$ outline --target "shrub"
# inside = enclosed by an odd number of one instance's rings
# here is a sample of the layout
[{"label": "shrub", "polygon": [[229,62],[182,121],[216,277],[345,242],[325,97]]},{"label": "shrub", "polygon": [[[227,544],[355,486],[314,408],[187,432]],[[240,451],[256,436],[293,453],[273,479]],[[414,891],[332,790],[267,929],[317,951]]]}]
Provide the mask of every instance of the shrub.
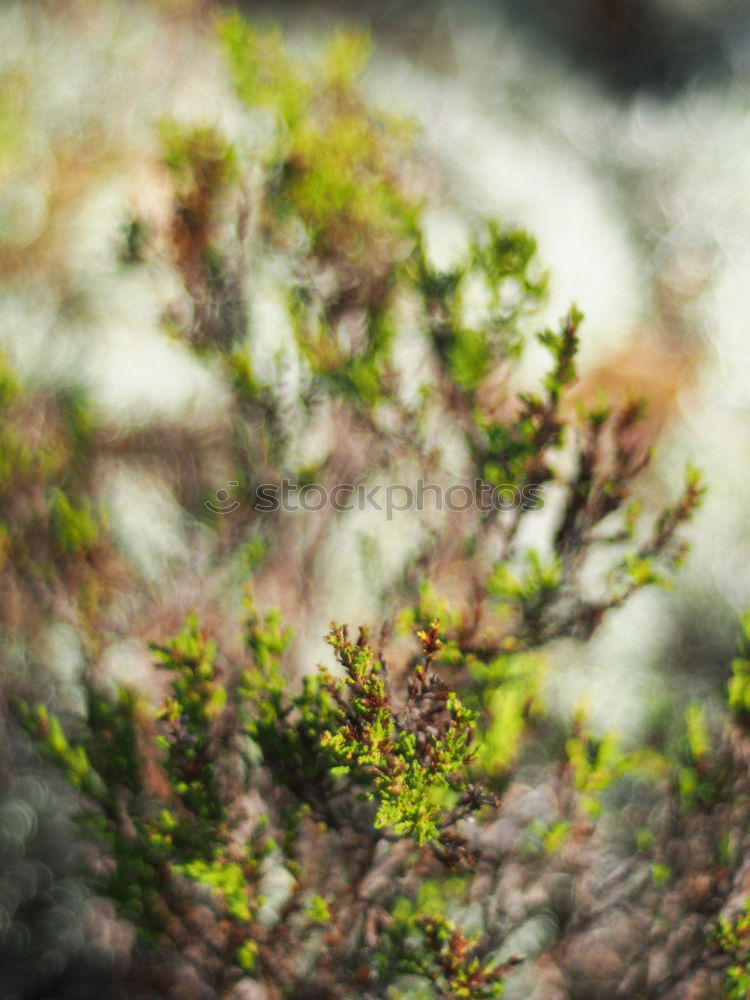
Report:
[{"label": "shrub", "polygon": [[[99,964],[125,996],[412,997],[480,998],[531,994],[552,964],[573,996],[677,997],[730,962],[728,995],[743,982],[741,929],[721,915],[739,885],[750,800],[746,780],[747,649],[733,663],[727,707],[665,709],[652,737],[635,747],[594,729],[583,710],[567,721],[543,703],[541,677],[557,640],[588,641],[603,620],[637,591],[668,582],[686,552],[682,532],[703,496],[699,474],[690,468],[682,491],[664,510],[641,509],[637,479],[651,457],[638,433],[642,401],[569,405],[583,315],[573,306],[557,328],[536,334],[550,361],[538,388],[522,390],[510,377],[547,286],[530,235],[489,220],[470,234],[462,258],[446,271],[430,260],[423,201],[413,180],[424,169],[409,126],[368,107],[356,87],[370,44],[361,35],[338,36],[313,67],[289,55],[278,32],[262,32],[235,15],[219,19],[218,34],[247,138],[224,136],[218,126],[164,119],[154,129],[169,199],[163,233],[135,214],[120,228],[119,268],[156,274],[167,259],[182,299],[163,303],[160,329],[222,382],[230,399],[228,420],[211,441],[164,423],[115,435],[78,390],[41,393],[4,370],[0,378],[0,552],[21,611],[2,619],[19,644],[41,622],[65,620],[81,642],[82,699],[72,706],[51,686],[7,668],[3,691],[14,707],[8,775],[29,749],[15,726],[62,776],[65,792],[43,771],[79,827],[77,870],[93,908],[106,899],[113,912],[96,927]],[[334,661],[318,669],[302,658],[291,627],[321,592],[327,602],[324,549],[345,567],[358,557],[338,536],[340,513],[326,508],[313,541],[290,519],[257,503],[261,485],[280,489],[285,478],[329,488],[345,475],[353,488],[406,468],[444,485],[458,466],[479,502],[459,515],[434,517],[390,580],[371,572],[370,617],[383,625],[376,641],[334,623],[327,635]],[[113,537],[96,491],[97,475],[113,451],[121,461],[161,468],[184,517],[186,538],[204,560],[156,586],[144,580]],[[104,637],[146,633],[160,678],[147,692],[102,675]],[[257,306],[264,295],[276,302],[286,336],[272,359],[259,346]],[[238,507],[229,518],[209,503],[216,462],[236,486]],[[558,505],[530,547],[523,539],[547,489]],[[333,443],[312,462],[305,454],[305,426],[322,426]],[[51,907],[41,888],[8,916],[27,926],[26,909]],[[525,499],[506,511],[485,499],[494,487]],[[200,618],[178,596],[189,583],[200,590]],[[403,361],[404,327],[419,347],[419,361]],[[281,592],[287,609],[258,612],[270,594]],[[42,406],[47,418],[38,432],[25,417]],[[0,860],[12,872],[20,849],[15,845]],[[106,955],[107,928],[121,942]],[[245,622],[236,628],[243,586]],[[283,374],[298,373],[291,394]]]}]

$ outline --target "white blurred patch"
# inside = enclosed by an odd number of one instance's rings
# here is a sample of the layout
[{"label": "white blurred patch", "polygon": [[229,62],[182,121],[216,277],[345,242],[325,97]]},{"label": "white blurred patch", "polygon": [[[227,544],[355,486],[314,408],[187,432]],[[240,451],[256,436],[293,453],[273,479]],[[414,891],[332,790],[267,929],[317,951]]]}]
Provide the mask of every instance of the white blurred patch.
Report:
[{"label": "white blurred patch", "polygon": [[107,470],[102,492],[103,501],[114,537],[145,578],[153,581],[168,577],[171,564],[177,562],[187,562],[188,548],[180,506],[159,479],[142,471],[136,471],[123,465]]},{"label": "white blurred patch", "polygon": [[83,713],[84,705],[83,694],[80,683],[84,660],[80,639],[72,627],[63,623],[56,623],[45,628],[34,643],[34,654],[56,682],[57,690],[58,708],[78,713]]},{"label": "white blurred patch", "polygon": [[183,344],[155,334],[152,329],[113,322],[87,354],[83,368],[92,401],[106,418],[125,423],[146,423],[157,418],[178,418],[190,425],[205,423],[228,405],[229,391],[220,378],[199,362]]},{"label": "white blurred patch", "polygon": [[143,691],[152,692],[168,683],[168,677],[154,668],[154,657],[145,643],[134,640],[124,640],[110,645],[103,652],[97,663],[97,683],[107,685],[113,693],[117,686],[121,684]]}]

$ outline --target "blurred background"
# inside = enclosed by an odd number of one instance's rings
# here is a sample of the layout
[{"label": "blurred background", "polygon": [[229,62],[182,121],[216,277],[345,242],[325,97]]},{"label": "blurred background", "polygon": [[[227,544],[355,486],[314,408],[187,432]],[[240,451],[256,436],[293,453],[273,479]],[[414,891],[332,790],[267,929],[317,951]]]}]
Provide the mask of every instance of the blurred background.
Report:
[{"label": "blurred background", "polygon": [[[427,223],[434,259],[449,267],[477,221],[490,215],[531,231],[551,277],[549,301],[537,323],[555,323],[573,301],[585,312],[579,393],[646,394],[651,402],[645,432],[657,449],[645,487],[657,504],[667,499],[687,459],[704,469],[712,489],[695,526],[693,551],[675,594],[642,596],[614,616],[560,684],[559,697],[573,705],[584,687],[606,691],[618,664],[625,665],[629,697],[647,699],[657,669],[713,684],[725,668],[735,612],[750,602],[746,519],[750,342],[748,338],[750,241],[750,14],[740,0],[579,0],[453,4],[418,2],[242,4],[247,17],[281,24],[293,51],[313,55],[338,26],[365,27],[376,43],[362,86],[370,102],[418,121],[420,147],[434,174]],[[115,244],[133,210],[160,225],[167,212],[164,180],[155,169],[155,122],[166,116],[218,126],[230,139],[242,129],[210,34],[217,3],[170,1],[121,4],[95,0],[3,4],[0,245],[0,336],[12,366],[24,378],[45,386],[83,385],[113,436],[165,422],[210,440],[229,412],[226,387],[216,373],[158,328],[163,303],[176,295],[174,275],[166,264],[145,273],[118,268]],[[112,455],[102,462],[96,483],[117,540],[144,580],[165,581],[200,557],[186,539],[183,515],[157,461],[135,468]],[[365,544],[370,556],[345,570],[331,557],[319,603],[299,622],[301,648],[314,661],[333,604],[340,619],[369,618],[368,594],[373,571],[394,575],[414,533],[407,515],[394,525],[352,516],[337,545]],[[61,670],[76,672],[76,641],[58,622],[45,640]],[[529,385],[538,377],[544,359],[530,348],[521,369]],[[106,662],[131,664],[133,649],[114,644]],[[635,717],[628,696],[610,725],[629,725]],[[273,331],[274,305],[270,298],[257,327]],[[256,355],[273,351],[274,333],[256,337]],[[224,469],[215,468],[216,491],[224,486]]]},{"label": "blurred background", "polygon": [[[587,315],[581,348],[582,396],[605,387],[614,397],[629,390],[650,397],[647,430],[657,452],[646,486],[657,503],[668,498],[687,459],[704,468],[711,490],[693,532],[693,552],[675,594],[643,595],[616,615],[560,682],[560,698],[573,705],[584,688],[606,691],[618,664],[626,665],[629,696],[647,699],[655,666],[712,684],[725,668],[735,612],[750,602],[748,498],[750,331],[750,17],[744,4],[730,0],[568,0],[564,2],[243,4],[248,17],[280,23],[293,50],[313,55],[340,25],[371,29],[376,46],[362,84],[369,101],[417,120],[420,146],[436,174],[427,219],[433,255],[448,267],[478,219],[495,215],[534,234],[551,277],[549,301],[537,323],[555,323],[575,301]],[[222,379],[158,328],[161,304],[175,294],[175,277],[165,265],[146,274],[120,269],[113,250],[132,207],[158,223],[167,211],[163,180],[154,169],[154,122],[166,115],[216,125],[231,137],[241,129],[210,33],[217,4],[181,2],[122,4],[93,0],[3,4],[0,245],[0,336],[12,366],[24,378],[43,386],[83,385],[114,435],[165,421],[210,439],[229,409]],[[111,454],[102,464],[97,483],[118,541],[145,581],[164,581],[199,557],[186,539],[183,516],[157,462],[136,469]],[[353,516],[337,545],[376,541],[381,553],[345,570],[330,555],[324,592],[299,627],[306,655],[314,662],[333,605],[340,619],[370,618],[368,599],[372,571],[395,574],[412,533],[408,522],[385,524]],[[72,633],[56,622],[44,636],[45,659],[74,674],[78,656]],[[538,377],[544,359],[531,348],[522,367],[529,385]],[[131,664],[132,648],[115,645],[104,659]],[[610,726],[633,723],[630,699]],[[259,327],[273,330],[271,301]],[[255,350],[272,352],[275,333]],[[216,490],[226,484],[216,468]]]},{"label": "blurred background", "polygon": [[[371,30],[375,48],[360,85],[369,103],[417,121],[415,184],[427,193],[426,230],[432,260],[448,269],[466,246],[470,231],[488,216],[528,230],[538,239],[540,262],[550,273],[549,299],[528,330],[556,323],[574,301],[584,312],[577,398],[646,394],[650,405],[642,433],[655,458],[638,491],[656,509],[676,497],[686,461],[703,468],[710,492],[690,531],[693,549],[671,592],[649,589],[609,616],[591,643],[564,641],[551,650],[546,696],[566,712],[587,695],[596,725],[633,734],[660,695],[710,693],[726,678],[736,639],[736,615],[750,604],[750,269],[750,10],[742,0],[498,0],[494,2],[290,2],[240,4],[249,19],[280,24],[293,53],[314,58],[337,27]],[[188,609],[196,607],[235,644],[237,620],[211,621],[206,595],[239,582],[256,559],[253,535],[238,542],[224,523],[201,520],[200,510],[235,478],[222,445],[233,433],[232,398],[226,379],[169,331],[193,308],[160,241],[169,227],[171,206],[157,124],[164,119],[215,128],[230,141],[248,136],[211,31],[219,3],[183,0],[122,3],[106,0],[5,0],[0,13],[0,345],[20,382],[42,402],[20,407],[13,417],[25,442],[0,469],[4,521],[27,541],[21,562],[2,533],[2,665],[33,680],[52,675],[58,704],[75,711],[81,697],[75,681],[92,661],[101,677],[153,685],[149,640],[176,629]],[[355,513],[332,526],[311,516],[285,522],[274,566],[259,579],[259,601],[280,606],[298,634],[293,657],[308,670],[325,654],[322,638],[330,620],[378,622],[384,599],[426,527],[414,511],[387,520],[371,511]],[[27,892],[15,862],[62,840],[58,807],[28,761],[15,761],[20,784],[1,804],[6,866],[0,874],[0,926]],[[35,533],[55,475],[78,468],[76,447],[57,442],[61,420],[84,449],[95,430],[97,459],[78,484],[104,514],[114,547],[87,547],[89,573],[73,557],[95,529],[57,496],[53,514],[79,533],[57,579],[41,569],[48,554]],[[254,367],[291,399],[302,380],[277,294],[281,279],[274,261],[254,274],[250,348]],[[301,464],[325,456],[331,434],[291,413],[288,423]],[[49,863],[49,880],[61,911],[78,904],[63,856]],[[534,386],[545,366],[543,354],[530,346],[522,361],[517,387]],[[102,626],[93,627],[103,580],[119,595]],[[141,235],[136,220],[146,220],[155,251],[148,267],[138,267]]]}]

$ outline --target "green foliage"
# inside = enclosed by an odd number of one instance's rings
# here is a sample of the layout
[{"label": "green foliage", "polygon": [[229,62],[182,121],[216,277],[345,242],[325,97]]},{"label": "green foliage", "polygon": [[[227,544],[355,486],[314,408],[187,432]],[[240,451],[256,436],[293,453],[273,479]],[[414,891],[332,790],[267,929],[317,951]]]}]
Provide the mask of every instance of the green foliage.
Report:
[{"label": "green foliage", "polygon": [[10,405],[17,396],[20,390],[19,384],[10,367],[5,356],[0,353],[0,407],[4,409]]},{"label": "green foliage", "polygon": [[732,675],[728,687],[728,705],[733,714],[740,720],[744,722],[750,719],[750,610],[741,616],[741,635],[738,645],[738,656],[734,658],[731,664],[731,671]]},{"label": "green foliage", "polygon": [[160,127],[161,138],[164,146],[164,162],[176,180],[178,195],[181,201],[184,220],[188,226],[197,226],[201,221],[199,216],[190,214],[191,205],[198,209],[200,201],[235,177],[237,168],[234,150],[215,130],[203,126],[185,130],[173,121],[165,120]]},{"label": "green foliage", "polygon": [[510,424],[481,420],[480,425],[484,440],[482,454],[478,457],[482,462],[482,478],[495,485],[539,483],[550,477],[543,460],[546,450],[558,448],[563,444],[564,424],[558,412],[562,391],[576,378],[574,360],[578,345],[577,332],[583,317],[577,309],[572,308],[562,325],[559,333],[549,330],[538,333],[538,341],[552,353],[553,365],[544,380],[545,395],[526,393],[519,395],[520,410],[514,421]]},{"label": "green foliage", "polygon": [[529,618],[540,615],[546,603],[554,597],[563,579],[563,565],[557,554],[545,562],[535,549],[528,549],[525,554],[526,569],[522,576],[515,572],[507,562],[498,563],[487,581],[488,592],[502,604],[514,605],[516,610]]},{"label": "green foliage", "polygon": [[251,914],[247,893],[246,873],[239,864],[224,861],[220,857],[210,862],[195,859],[183,865],[173,865],[173,871],[201,883],[220,894],[229,915],[239,921],[246,922],[250,920]]},{"label": "green foliage", "polygon": [[[155,711],[124,686],[110,695],[87,684],[85,716],[74,739],[44,706],[17,705],[18,716],[42,754],[55,764],[82,797],[77,822],[103,855],[90,874],[92,886],[115,902],[121,914],[135,923],[143,946],[162,947],[170,920],[183,913],[186,895],[208,891],[214,907],[231,928],[223,956],[228,975],[235,966],[250,973],[262,955],[255,921],[263,899],[257,887],[265,859],[280,850],[259,821],[251,838],[237,840],[230,797],[248,787],[249,771],[235,784],[242,739],[249,737],[261,753],[260,762],[305,807],[332,825],[342,824],[330,805],[343,784],[353,806],[359,792],[378,801],[369,836],[378,838],[385,827],[422,845],[431,841],[434,853],[450,866],[472,860],[454,824],[493,799],[468,781],[474,719],[451,690],[427,669],[440,648],[436,624],[422,634],[423,660],[409,680],[405,709],[394,710],[382,668],[361,636],[357,645],[349,642],[345,628],[334,628],[329,638],[346,673],[341,680],[324,671],[306,679],[299,694],[289,695],[279,661],[291,638],[275,611],[259,619],[250,600],[246,635],[253,665],[229,694],[216,667],[216,649],[191,616],[177,636],[153,647],[159,667],[171,673],[170,689]],[[431,955],[429,975],[449,981],[461,997],[486,997],[485,982],[499,981],[473,956],[473,946],[445,920],[422,927],[423,950]],[[281,820],[281,855],[289,873],[301,873],[295,859],[305,813],[294,807]],[[329,927],[335,917],[324,895],[308,894],[303,917],[313,927]],[[257,776],[257,758],[250,770]]]},{"label": "green foliage", "polygon": [[373,820],[374,830],[391,829],[398,835],[414,838],[420,845],[433,842],[433,849],[453,865],[462,854],[463,839],[447,829],[463,816],[493,799],[470,782],[468,768],[474,756],[471,748],[475,719],[450,688],[427,669],[440,647],[436,623],[422,634],[425,658],[408,680],[406,706],[400,711],[394,707],[385,666],[375,659],[364,632],[354,644],[343,627],[334,627],[328,637],[345,675],[336,679],[323,667],[317,676],[305,676],[300,693],[291,696],[278,669],[278,657],[287,639],[280,630],[274,615],[263,625],[251,616],[249,632],[257,666],[244,674],[241,690],[246,708],[245,731],[255,741],[277,778],[330,822],[324,799],[334,794],[334,782],[359,790],[359,797],[378,803]]},{"label": "green foliage", "polygon": [[306,912],[310,920],[313,924],[326,925],[330,924],[332,920],[332,915],[328,904],[324,898],[317,894],[313,894]]},{"label": "green foliage", "polygon": [[281,658],[292,639],[292,629],[283,627],[279,611],[269,611],[262,620],[258,617],[253,601],[250,597],[247,604],[246,641],[254,665],[242,673],[239,689],[242,721],[245,733],[259,749],[263,761],[272,771],[278,781],[292,789],[304,803],[312,798],[319,805],[317,791],[326,774],[326,769],[320,755],[320,738],[333,716],[333,703],[324,687],[314,675],[304,676],[301,692],[290,694],[286,678],[281,669]]},{"label": "green foliage", "polygon": [[[413,279],[422,299],[427,319],[427,329],[437,354],[451,380],[458,385],[472,404],[482,381],[502,357],[517,357],[520,347],[517,323],[521,317],[537,308],[545,294],[546,278],[532,275],[536,245],[526,232],[502,230],[495,222],[490,222],[482,236],[472,240],[464,260],[449,272],[439,272],[431,266],[419,238],[412,267]],[[466,326],[466,300],[470,292],[483,300],[481,326]]]},{"label": "green foliage", "polygon": [[58,548],[65,553],[81,554],[92,548],[98,537],[98,526],[86,500],[78,507],[74,506],[61,489],[54,489],[50,512],[50,525],[52,537]]},{"label": "green foliage", "polygon": [[268,107],[274,111],[278,110],[287,126],[292,127],[300,119],[306,98],[306,86],[297,65],[287,54],[278,28],[262,31],[252,26],[237,14],[218,20],[218,36],[228,56],[231,78],[238,95],[243,102],[252,107]]},{"label": "green foliage", "polygon": [[521,855],[527,859],[538,858],[555,854],[563,847],[571,830],[571,823],[567,820],[555,820],[548,822],[538,819],[532,821],[526,829],[520,849]]},{"label": "green foliage", "polygon": [[320,69],[309,75],[287,55],[278,30],[258,31],[236,15],[220,20],[219,34],[229,60],[234,85],[241,100],[251,107],[265,107],[276,113],[281,126],[278,207],[296,212],[307,227],[316,251],[360,254],[367,240],[371,248],[377,236],[388,238],[409,222],[408,209],[392,183],[392,151],[390,133],[400,140],[395,121],[368,111],[352,87],[367,61],[369,48],[366,38],[360,34],[337,35],[324,55]]},{"label": "green foliage", "polygon": [[[689,471],[683,494],[650,524],[629,491],[650,457],[637,438],[643,407],[637,400],[569,413],[582,315],[573,307],[558,328],[536,335],[551,358],[540,388],[511,397],[498,387],[521,352],[524,329],[547,291],[530,235],[489,222],[468,238],[468,250],[450,271],[433,267],[408,167],[411,128],[366,106],[355,86],[371,50],[365,34],[339,34],[314,66],[291,57],[278,31],[259,31],[236,15],[219,18],[219,36],[248,136],[228,140],[218,128],[164,120],[158,131],[171,200],[163,234],[133,215],[119,235],[120,261],[161,273],[166,258],[183,287],[188,309],[164,308],[163,329],[187,343],[233,395],[213,468],[229,468],[242,493],[294,471],[300,484],[345,471],[360,480],[403,463],[445,479],[457,453],[469,482],[518,490],[555,485],[560,513],[536,549],[523,549],[519,527],[531,508],[492,509],[436,527],[391,591],[373,582],[371,601],[394,611],[403,633],[418,631],[422,656],[389,668],[387,632],[378,650],[336,625],[328,635],[339,669],[310,673],[286,661],[293,635],[276,610],[261,615],[249,598],[243,649],[218,650],[192,616],[176,636],[151,647],[168,686],[154,705],[125,685],[109,689],[84,680],[84,715],[70,718],[21,701],[17,714],[42,756],[55,764],[73,790],[92,890],[110,899],[139,934],[132,968],[162,969],[202,933],[189,925],[194,908],[211,912],[207,982],[224,997],[241,974],[255,976],[274,994],[347,998],[376,980],[380,995],[481,1000],[500,995],[506,970],[495,958],[510,920],[504,899],[486,901],[493,925],[484,936],[465,934],[455,910],[468,899],[468,877],[456,897],[443,869],[471,871],[487,838],[466,821],[499,802],[482,782],[499,791],[533,773],[551,790],[549,814],[520,822],[519,855],[544,880],[547,862],[559,875],[582,848],[622,784],[663,782],[670,822],[687,824],[699,808],[709,812],[735,775],[716,755],[705,712],[691,704],[676,748],[625,750],[613,734],[595,734],[580,716],[570,724],[553,719],[540,694],[554,639],[588,639],[606,614],[643,586],[665,583],[685,552],[677,536],[703,495],[698,475]],[[128,447],[100,429],[78,389],[43,398],[40,446],[25,427],[38,401],[0,364],[0,556],[35,599],[44,584],[49,608],[108,556],[105,521],[89,498],[102,456]],[[191,526],[218,561],[231,552],[231,585],[288,552],[285,518],[263,520],[247,504],[232,519],[216,515]],[[170,481],[181,503],[201,505],[216,487],[195,477],[196,452],[151,429],[127,443],[140,462],[156,440],[180,464]],[[636,804],[628,835],[654,885],[670,885],[679,874],[664,862],[663,830]],[[259,357],[254,310],[267,284],[285,315],[288,356]],[[317,423],[355,446],[304,460],[295,427]],[[750,717],[750,625],[728,691],[737,718]],[[279,579],[289,593],[318,586],[316,549],[309,548]],[[125,599],[99,631],[90,626],[81,645],[90,668],[127,612]],[[402,310],[411,310],[411,334],[425,359],[416,372],[397,358]],[[593,551],[611,553],[595,599],[584,571]],[[179,587],[165,587],[145,617],[172,616]],[[212,616],[232,589],[205,595]],[[0,98],[0,146],[12,127]],[[482,877],[498,876],[493,844]],[[447,564],[461,594],[442,588]],[[443,447],[444,427],[456,428],[458,441]],[[82,598],[64,616],[75,622]],[[417,386],[418,403],[401,390]]]},{"label": "green foliage", "polygon": [[152,645],[159,667],[172,672],[171,693],[156,717],[168,728],[168,735],[158,735],[157,740],[165,755],[164,765],[170,782],[183,805],[198,821],[195,838],[198,843],[201,834],[208,840],[213,832],[226,818],[226,810],[217,784],[216,765],[211,744],[215,721],[224,708],[227,697],[227,690],[219,681],[219,674],[215,665],[216,648],[213,643],[206,640],[195,617],[190,617],[181,633],[164,646]]},{"label": "green foliage", "polygon": [[[266,173],[263,209],[263,236],[274,250],[299,243],[299,232],[305,233],[305,256],[297,261],[286,293],[292,327],[306,363],[329,392],[345,396],[353,406],[369,405],[390,394],[390,350],[393,334],[390,291],[402,276],[400,263],[416,230],[416,207],[401,186],[399,165],[405,154],[409,131],[401,120],[368,109],[357,92],[355,83],[369,56],[369,40],[360,33],[337,34],[317,66],[306,68],[288,55],[278,31],[256,29],[236,15],[219,20],[219,33],[238,98],[251,109],[271,114],[274,127],[263,157]],[[364,328],[353,350],[347,348],[339,324],[353,319]]]},{"label": "green foliage", "polygon": [[[77,383],[49,391],[25,384],[14,375],[5,359],[0,358],[0,559],[9,589],[0,609],[0,622],[33,634],[53,609],[78,621],[83,628],[93,627],[99,609],[111,592],[111,582],[102,571],[102,566],[114,563],[114,547],[108,531],[105,513],[92,498],[94,471],[92,457],[98,430],[87,395]],[[13,600],[6,599],[12,590]],[[63,612],[61,600],[68,610]]]},{"label": "green foliage", "polygon": [[482,729],[478,752],[480,762],[487,772],[497,778],[503,778],[507,776],[520,751],[529,728],[546,713],[539,689],[545,666],[545,659],[537,653],[513,652],[513,642],[508,641],[502,654],[488,663],[472,660],[468,667],[483,693],[483,699],[489,719]]},{"label": "green foliage", "polygon": [[710,731],[704,706],[697,702],[690,702],[684,712],[684,728],[666,755],[671,763],[673,779],[678,789],[681,811],[687,815],[697,809],[710,810],[722,797],[722,788],[725,784],[728,763],[717,751],[714,734]]},{"label": "green foliage", "polygon": [[711,747],[704,713],[699,703],[691,702],[686,711],[685,718],[687,735],[692,758],[697,762],[704,760],[709,754]]},{"label": "green foliage", "polygon": [[673,875],[672,871],[668,865],[661,863],[654,863],[651,868],[651,877],[653,884],[657,887],[665,887],[671,882]]},{"label": "green foliage", "polygon": [[729,956],[732,962],[726,972],[722,993],[723,1000],[745,1000],[750,990],[750,899],[745,902],[744,910],[733,920],[722,916],[714,928],[710,937],[710,943],[717,950]]},{"label": "green foliage", "polygon": [[[70,742],[57,716],[52,716],[42,704],[32,710],[22,703],[17,704],[19,718],[44,756],[59,768],[73,787],[83,793],[88,804],[79,814],[78,819],[84,830],[111,855],[113,866],[91,876],[96,889],[113,900],[124,915],[136,921],[142,938],[149,940],[160,933],[165,919],[162,897],[163,881],[159,871],[169,853],[164,850],[168,842],[158,832],[164,825],[166,813],[153,823],[144,822],[142,816],[126,814],[125,803],[143,795],[140,758],[136,742],[137,699],[132,693],[121,689],[114,704],[90,690],[87,708],[88,729],[82,740]],[[96,755],[99,770],[92,766],[90,756]]]},{"label": "green foliage", "polygon": [[396,973],[409,978],[410,988],[405,993],[397,986],[393,996],[455,997],[459,1000],[491,1000],[503,994],[503,977],[509,968],[486,956],[486,947],[479,935],[467,937],[443,911],[441,905],[422,906],[404,898],[397,900],[391,915],[391,922],[375,956],[375,966],[381,979]]},{"label": "green foliage", "polygon": [[18,715],[44,756],[57,765],[87,803],[78,816],[85,832],[109,853],[110,861],[92,878],[99,891],[112,898],[125,915],[136,920],[139,932],[147,942],[160,937],[177,891],[173,876],[185,875],[224,890],[224,904],[236,919],[241,919],[237,901],[238,867],[223,856],[228,837],[226,800],[219,787],[217,748],[214,741],[216,723],[224,709],[226,694],[214,666],[215,649],[200,630],[196,618],[190,618],[182,632],[163,646],[154,646],[159,666],[174,673],[170,693],[154,716],[132,690],[120,686],[112,696],[86,685],[86,717],[80,740],[70,741],[59,720],[40,705],[32,710],[20,702]]},{"label": "green foliage", "polygon": [[[345,630],[336,626],[328,637],[346,674],[342,681],[327,675],[323,678],[337,707],[337,727],[323,732],[321,742],[334,761],[335,775],[348,775],[378,801],[375,828],[392,827],[397,834],[414,837],[420,845],[440,838],[440,825],[446,821],[446,803],[469,802],[471,793],[466,770],[474,755],[471,749],[475,716],[464,707],[454,693],[433,674],[428,674],[425,665],[418,666],[409,681],[406,711],[395,713],[386,685],[382,664],[375,660],[363,634],[356,643],[351,643]],[[438,650],[440,643],[435,622],[429,632],[420,633],[427,663]],[[435,720],[428,737],[425,715],[428,711]]]},{"label": "green foliage", "polygon": [[74,788],[79,788],[94,797],[105,793],[105,787],[98,773],[93,770],[84,746],[80,743],[70,744],[57,717],[50,714],[45,705],[37,705],[32,709],[23,703],[19,703],[18,708],[20,718],[24,726],[38,741],[40,750],[45,757],[60,767],[67,779]]},{"label": "green foliage", "polygon": [[572,771],[574,784],[578,794],[579,807],[589,819],[597,819],[602,811],[602,796],[619,778],[636,776],[654,782],[667,776],[669,772],[668,762],[660,755],[646,748],[642,748],[629,752],[624,751],[616,733],[609,732],[600,737],[595,735],[586,727],[584,714],[580,712],[574,723],[573,733],[565,744],[565,752]]}]

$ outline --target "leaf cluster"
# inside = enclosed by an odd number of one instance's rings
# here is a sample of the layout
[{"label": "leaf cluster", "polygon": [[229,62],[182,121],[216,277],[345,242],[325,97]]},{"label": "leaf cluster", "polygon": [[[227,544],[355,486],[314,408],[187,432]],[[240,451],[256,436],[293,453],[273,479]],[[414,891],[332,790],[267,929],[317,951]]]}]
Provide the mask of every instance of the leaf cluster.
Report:
[{"label": "leaf cluster", "polygon": [[394,706],[383,664],[375,659],[363,632],[353,644],[344,628],[334,626],[328,638],[345,673],[340,681],[325,673],[323,680],[337,708],[337,726],[322,733],[321,743],[334,761],[334,774],[349,777],[379,803],[374,822],[376,828],[392,827],[397,834],[414,837],[420,845],[436,840],[441,856],[453,865],[465,850],[462,838],[453,833],[448,836],[441,831],[493,799],[469,780],[469,766],[474,757],[472,746],[475,719],[450,688],[428,668],[441,646],[436,621],[419,634],[423,644],[423,662],[417,665],[408,680],[406,704],[400,711]]}]

